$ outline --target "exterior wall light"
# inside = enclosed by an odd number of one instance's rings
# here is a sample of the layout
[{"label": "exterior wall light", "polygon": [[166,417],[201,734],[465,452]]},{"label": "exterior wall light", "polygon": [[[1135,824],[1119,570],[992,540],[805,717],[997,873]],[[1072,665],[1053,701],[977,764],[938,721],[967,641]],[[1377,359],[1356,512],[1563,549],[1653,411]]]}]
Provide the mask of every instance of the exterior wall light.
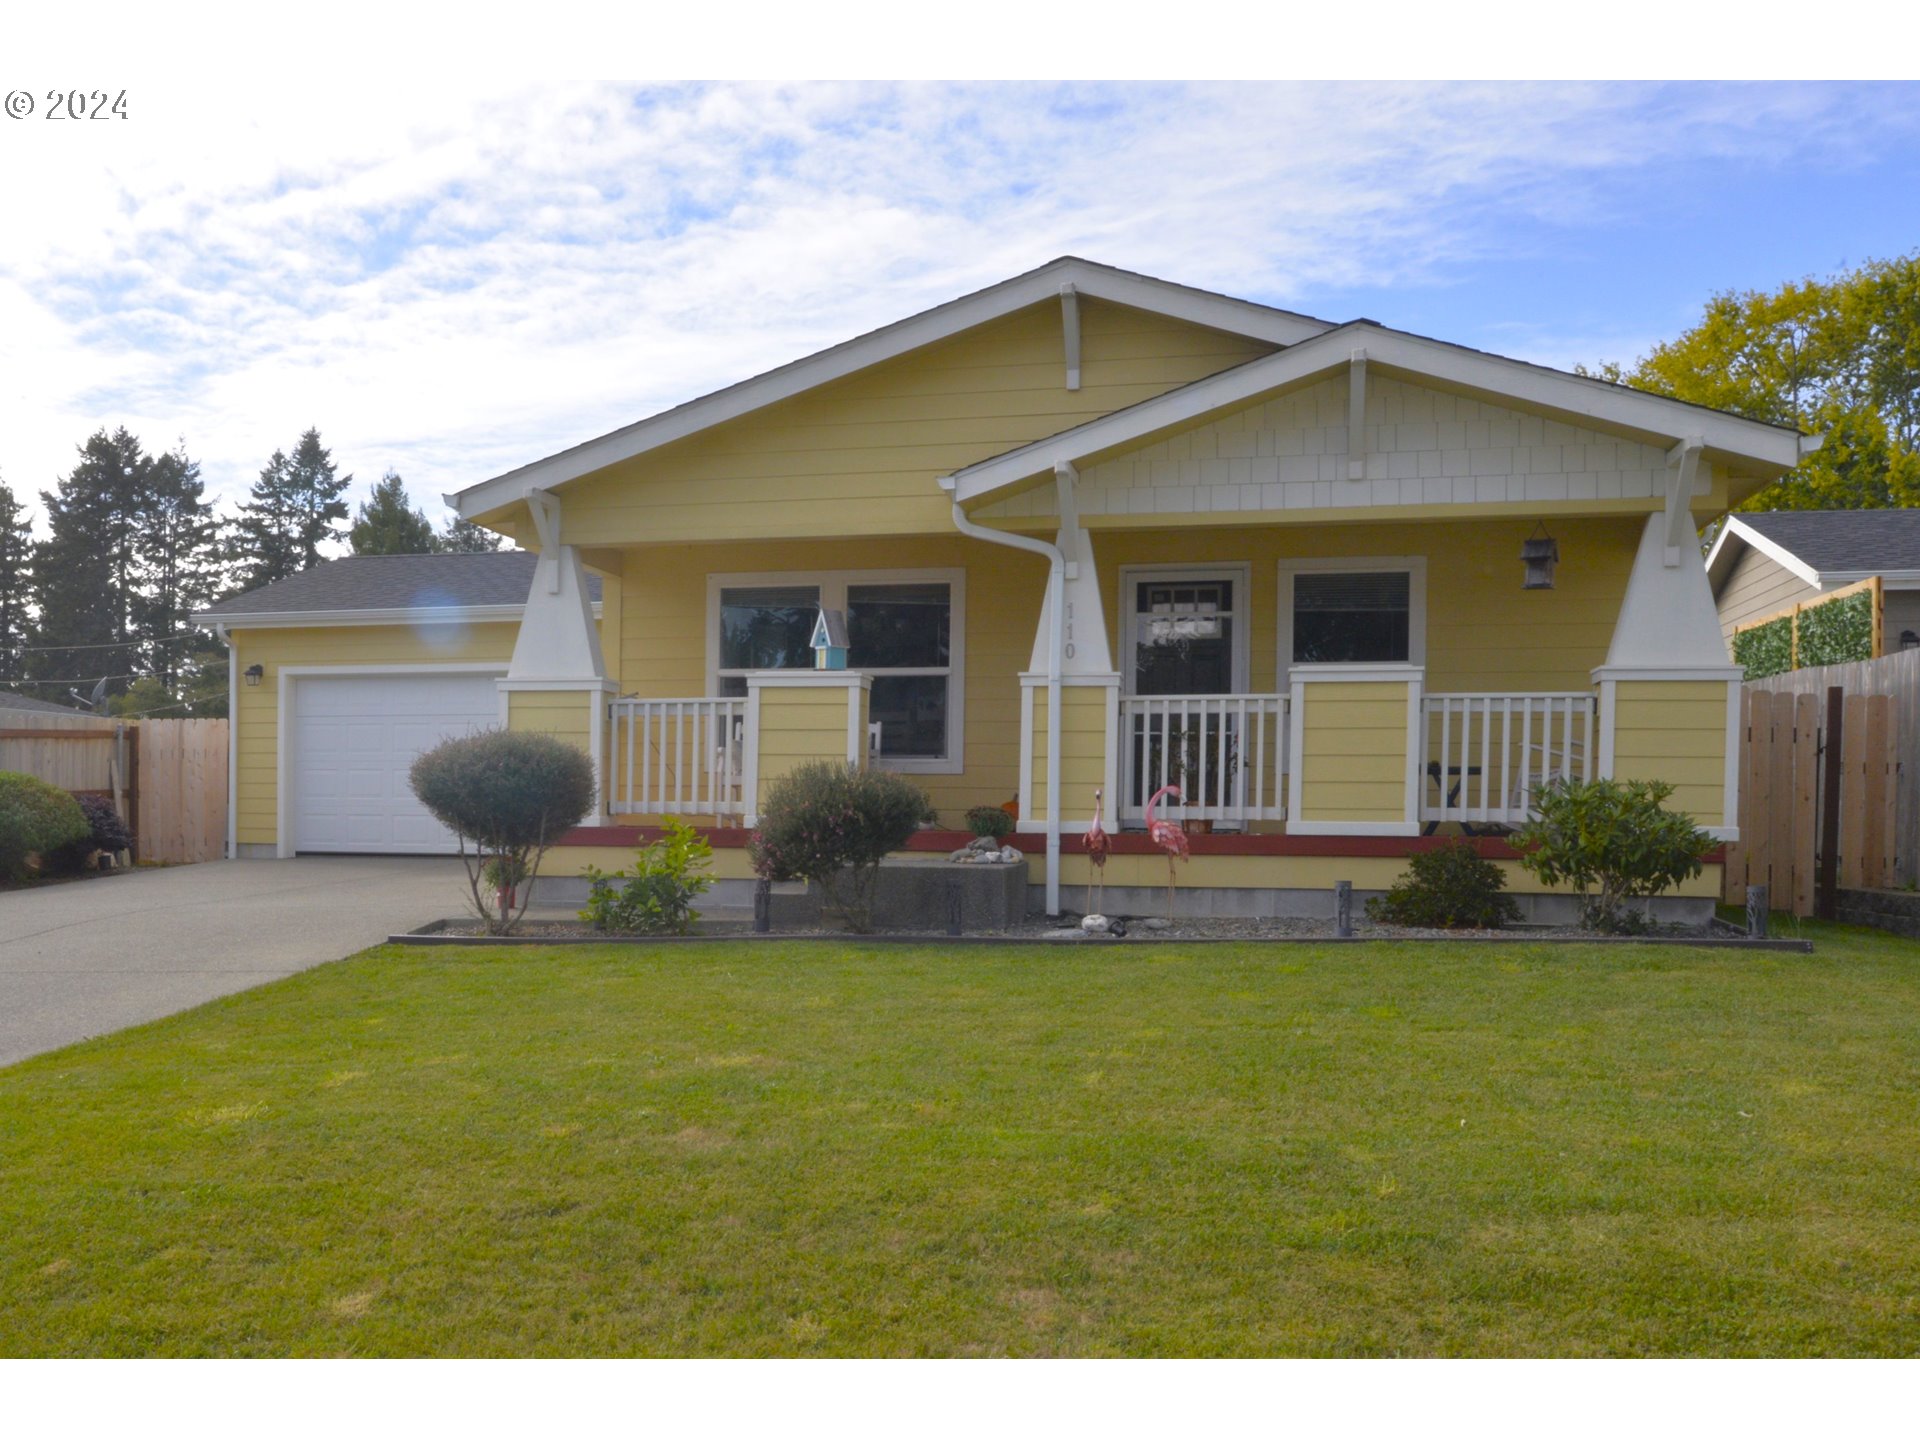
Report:
[{"label": "exterior wall light", "polygon": [[1557,542],[1545,530],[1544,523],[1540,521],[1532,535],[1523,542],[1521,557],[1524,567],[1523,590],[1544,590],[1554,588],[1554,572],[1559,556]]},{"label": "exterior wall light", "polygon": [[250,687],[258,687],[264,675],[264,668],[262,664],[256,663],[246,668],[243,673],[246,685]]},{"label": "exterior wall light", "polygon": [[1920,634],[1913,630],[1902,630],[1899,643],[1902,650],[1920,648]]}]

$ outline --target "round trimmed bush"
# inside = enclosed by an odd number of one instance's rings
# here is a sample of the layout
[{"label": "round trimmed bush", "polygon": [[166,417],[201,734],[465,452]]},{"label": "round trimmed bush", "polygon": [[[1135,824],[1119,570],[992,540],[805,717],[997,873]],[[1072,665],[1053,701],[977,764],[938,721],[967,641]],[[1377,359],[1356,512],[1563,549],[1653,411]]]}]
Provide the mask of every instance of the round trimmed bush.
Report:
[{"label": "round trimmed bush", "polygon": [[47,856],[88,836],[91,827],[79,803],[67,792],[33,776],[15,772],[0,772],[0,879],[22,878],[27,872],[29,856]]},{"label": "round trimmed bush", "polygon": [[881,860],[891,851],[903,847],[933,810],[925,791],[899,775],[882,771],[856,771],[841,763],[822,761],[802,765],[771,783],[750,851],[757,874],[771,880],[803,879],[819,883],[830,906],[838,911],[849,928],[863,933],[870,927],[873,890]]},{"label": "round trimmed bush", "polygon": [[[597,796],[592,764],[583,751],[554,736],[536,732],[492,730],[443,742],[416,758],[410,772],[410,787],[426,809],[460,838],[474,904],[490,930],[505,933],[523,912],[542,855],[558,836],[575,826],[596,808]],[[521,880],[527,881],[516,913],[509,899]],[[483,882],[496,890],[496,904],[490,905],[482,892]]]}]

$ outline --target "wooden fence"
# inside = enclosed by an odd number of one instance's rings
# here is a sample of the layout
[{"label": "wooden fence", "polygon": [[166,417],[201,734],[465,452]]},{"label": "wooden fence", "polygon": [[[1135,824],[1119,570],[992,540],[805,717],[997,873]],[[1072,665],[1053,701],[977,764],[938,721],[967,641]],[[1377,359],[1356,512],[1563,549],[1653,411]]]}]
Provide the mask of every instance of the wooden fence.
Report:
[{"label": "wooden fence", "polygon": [[[1813,915],[1832,889],[1897,888],[1915,881],[1920,848],[1920,651],[1907,651],[1873,661],[1794,672],[1750,684],[1743,691],[1739,843],[1728,847],[1724,899],[1743,903],[1749,885],[1768,884],[1773,908]],[[1837,718],[1830,713],[1828,690],[1843,693]]]},{"label": "wooden fence", "polygon": [[135,859],[145,862],[188,863],[219,858],[224,854],[227,817],[227,721],[223,719],[147,719],[131,723],[95,716],[0,711],[0,769],[30,773],[63,789],[108,794],[135,837]]}]

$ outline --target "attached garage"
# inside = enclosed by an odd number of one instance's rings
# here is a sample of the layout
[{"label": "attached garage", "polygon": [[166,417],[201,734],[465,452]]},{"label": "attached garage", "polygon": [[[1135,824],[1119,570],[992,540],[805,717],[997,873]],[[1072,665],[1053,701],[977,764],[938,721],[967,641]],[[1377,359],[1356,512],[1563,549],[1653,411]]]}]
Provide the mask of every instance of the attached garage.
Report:
[{"label": "attached garage", "polygon": [[[195,619],[215,629],[232,649],[231,832],[235,856],[264,858],[299,853],[452,854],[456,841],[413,800],[407,775],[415,756],[443,739],[502,726],[505,712],[501,684],[509,669],[537,558],[529,552],[350,557],[328,562],[200,613]],[[589,601],[597,618],[601,611],[601,581],[590,576]]]},{"label": "attached garage", "polygon": [[496,727],[501,719],[496,669],[485,672],[360,675],[290,673],[285,680],[291,690],[291,743],[288,749],[290,822],[295,852],[430,854],[455,852],[456,838],[429,815],[411,793],[408,776],[413,759],[442,740]]}]

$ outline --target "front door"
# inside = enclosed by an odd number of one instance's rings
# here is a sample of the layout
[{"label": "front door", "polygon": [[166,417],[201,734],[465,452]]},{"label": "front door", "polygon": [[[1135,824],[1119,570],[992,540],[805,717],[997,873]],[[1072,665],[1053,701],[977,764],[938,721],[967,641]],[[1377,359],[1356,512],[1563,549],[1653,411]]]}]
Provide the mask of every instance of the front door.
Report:
[{"label": "front door", "polygon": [[1181,787],[1183,805],[1166,807],[1176,816],[1221,809],[1231,800],[1239,759],[1239,738],[1231,708],[1217,698],[1244,692],[1246,572],[1242,568],[1145,569],[1126,572],[1122,609],[1127,618],[1121,819],[1143,824],[1147,799],[1168,784]]}]

